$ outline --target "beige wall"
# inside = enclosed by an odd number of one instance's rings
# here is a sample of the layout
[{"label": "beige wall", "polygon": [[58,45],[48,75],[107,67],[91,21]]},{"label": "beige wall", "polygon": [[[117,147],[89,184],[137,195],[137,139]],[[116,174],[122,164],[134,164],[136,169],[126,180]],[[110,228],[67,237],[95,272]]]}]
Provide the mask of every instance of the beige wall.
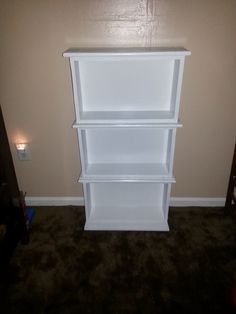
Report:
[{"label": "beige wall", "polygon": [[[192,57],[187,57],[183,85],[180,118],[184,125],[182,129],[178,130],[174,168],[177,182],[172,191],[172,196],[224,197],[226,190],[236,131],[236,98],[235,88],[236,66],[236,42],[235,38],[236,22],[236,0],[230,0],[104,0],[10,0],[1,0],[0,19],[0,100],[5,118],[19,184],[21,189],[27,192],[29,196],[82,196],[82,187],[76,183],[80,168],[76,134],[71,127],[74,117],[68,59],[62,58],[62,52],[72,46],[184,46],[192,51]],[[13,143],[18,140],[29,141],[32,157],[30,162],[21,162],[17,160]]]}]

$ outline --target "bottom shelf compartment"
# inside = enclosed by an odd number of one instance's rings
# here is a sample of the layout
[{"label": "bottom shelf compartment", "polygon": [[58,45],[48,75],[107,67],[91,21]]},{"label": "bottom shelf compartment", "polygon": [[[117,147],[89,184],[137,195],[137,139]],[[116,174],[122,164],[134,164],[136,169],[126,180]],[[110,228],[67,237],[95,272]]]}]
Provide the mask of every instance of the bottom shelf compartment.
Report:
[{"label": "bottom shelf compartment", "polygon": [[131,183],[125,183],[88,183],[84,184],[84,188],[86,212],[86,219],[85,230],[136,230],[169,231],[168,221],[167,223],[170,191],[170,184],[150,183],[143,183],[139,182]]}]

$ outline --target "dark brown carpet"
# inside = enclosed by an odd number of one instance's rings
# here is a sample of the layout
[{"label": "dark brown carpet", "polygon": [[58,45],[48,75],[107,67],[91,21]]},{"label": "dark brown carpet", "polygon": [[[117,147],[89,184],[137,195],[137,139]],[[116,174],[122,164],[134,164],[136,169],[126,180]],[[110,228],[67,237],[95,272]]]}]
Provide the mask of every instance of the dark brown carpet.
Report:
[{"label": "dark brown carpet", "polygon": [[151,232],[99,232],[83,231],[84,217],[83,208],[75,207],[42,207],[36,209],[36,213],[31,229],[30,244],[25,246],[19,245],[12,259],[12,267],[16,269],[8,283],[0,283],[0,313],[33,313],[63,314],[80,313],[203,313],[235,313],[231,300],[232,288],[236,280],[236,263],[234,241],[234,226],[230,217],[225,217],[221,208],[181,208],[171,209],[169,222],[171,230],[169,233]]}]

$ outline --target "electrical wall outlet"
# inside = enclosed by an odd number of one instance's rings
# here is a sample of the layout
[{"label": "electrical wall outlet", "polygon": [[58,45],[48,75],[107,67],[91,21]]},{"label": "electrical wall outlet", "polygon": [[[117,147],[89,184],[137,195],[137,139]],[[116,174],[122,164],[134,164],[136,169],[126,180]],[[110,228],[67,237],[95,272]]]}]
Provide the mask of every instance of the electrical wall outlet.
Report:
[{"label": "electrical wall outlet", "polygon": [[31,160],[31,155],[30,153],[28,144],[24,143],[22,144],[16,144],[17,153],[18,159],[22,161],[26,161]]}]

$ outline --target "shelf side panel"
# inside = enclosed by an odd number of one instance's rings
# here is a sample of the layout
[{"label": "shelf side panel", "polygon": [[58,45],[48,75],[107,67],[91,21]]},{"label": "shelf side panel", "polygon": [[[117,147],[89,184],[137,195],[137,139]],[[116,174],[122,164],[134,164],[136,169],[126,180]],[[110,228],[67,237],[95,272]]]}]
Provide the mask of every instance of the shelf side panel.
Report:
[{"label": "shelf side panel", "polygon": [[83,112],[83,105],[81,91],[80,75],[79,62],[75,60],[72,58],[70,58],[70,64],[72,83],[73,97],[75,112],[76,116],[76,120],[79,121],[81,117],[81,112]]},{"label": "shelf side panel", "polygon": [[175,116],[175,120],[177,120],[178,119],[180,103],[180,99],[182,86],[183,75],[184,67],[184,61],[185,61],[184,57],[180,58],[180,59],[175,61],[173,86],[172,89],[171,106],[174,110]]}]

